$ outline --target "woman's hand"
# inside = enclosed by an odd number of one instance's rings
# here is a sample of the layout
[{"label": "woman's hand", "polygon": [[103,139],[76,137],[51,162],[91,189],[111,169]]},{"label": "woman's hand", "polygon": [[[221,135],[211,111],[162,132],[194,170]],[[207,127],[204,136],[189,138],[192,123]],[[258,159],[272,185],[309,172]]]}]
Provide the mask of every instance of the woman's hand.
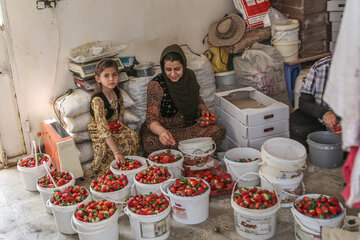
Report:
[{"label": "woman's hand", "polygon": [[164,128],[160,133],[159,136],[159,140],[163,145],[168,146],[168,145],[173,146],[176,144],[176,141],[172,135],[168,130]]},{"label": "woman's hand", "polygon": [[115,153],[114,154],[114,155],[118,165],[126,164],[125,163],[125,159],[122,153],[118,152],[117,152]]},{"label": "woman's hand", "polygon": [[201,113],[202,116],[215,116],[215,114],[210,111],[210,110],[206,108],[207,109],[202,110]]},{"label": "woman's hand", "polygon": [[336,115],[331,111],[326,112],[323,116],[323,118],[322,118],[326,125],[330,130],[330,131],[334,132],[336,125],[337,127],[337,122]]}]

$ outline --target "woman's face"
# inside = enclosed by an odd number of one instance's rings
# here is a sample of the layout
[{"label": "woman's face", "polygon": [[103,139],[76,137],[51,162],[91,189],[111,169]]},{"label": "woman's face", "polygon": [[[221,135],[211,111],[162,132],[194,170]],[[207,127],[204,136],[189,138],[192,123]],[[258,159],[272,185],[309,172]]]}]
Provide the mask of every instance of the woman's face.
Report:
[{"label": "woman's face", "polygon": [[167,77],[173,82],[178,82],[179,80],[183,75],[183,65],[178,61],[165,61],[164,64],[164,70]]}]

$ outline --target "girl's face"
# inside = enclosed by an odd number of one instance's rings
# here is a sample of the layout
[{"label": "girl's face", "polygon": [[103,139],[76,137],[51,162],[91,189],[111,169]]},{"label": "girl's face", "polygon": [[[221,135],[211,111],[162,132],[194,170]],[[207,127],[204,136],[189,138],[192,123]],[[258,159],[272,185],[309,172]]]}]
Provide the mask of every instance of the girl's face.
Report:
[{"label": "girl's face", "polygon": [[105,68],[100,74],[100,76],[95,76],[96,81],[99,83],[101,83],[102,86],[110,89],[114,89],[118,84],[119,80],[119,75],[118,70],[114,67],[107,67],[109,68]]},{"label": "girl's face", "polygon": [[164,70],[167,77],[173,82],[178,82],[179,80],[183,75],[183,65],[178,61],[165,61],[164,64]]}]

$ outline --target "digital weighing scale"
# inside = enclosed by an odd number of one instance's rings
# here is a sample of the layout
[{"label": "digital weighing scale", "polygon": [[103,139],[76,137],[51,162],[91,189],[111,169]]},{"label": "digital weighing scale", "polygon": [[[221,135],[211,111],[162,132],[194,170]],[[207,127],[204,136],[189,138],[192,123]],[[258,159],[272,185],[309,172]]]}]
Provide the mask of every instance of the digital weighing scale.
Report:
[{"label": "digital weighing scale", "polygon": [[[86,79],[83,78],[74,73],[74,82],[76,86],[85,90],[90,91],[94,90],[96,87],[97,86],[95,78],[93,77]],[[120,72],[119,75],[119,83],[127,81],[129,79],[127,74],[125,73],[127,72]]]},{"label": "digital weighing scale", "polygon": [[[94,61],[82,64],[73,62],[69,62],[68,66],[70,71],[71,71],[80,76],[81,78],[86,79],[93,77],[94,77],[95,73],[95,69],[98,62],[102,60],[96,60],[98,61]],[[118,70],[120,71],[124,69],[124,65],[122,63],[119,58],[110,58],[118,63]]]}]

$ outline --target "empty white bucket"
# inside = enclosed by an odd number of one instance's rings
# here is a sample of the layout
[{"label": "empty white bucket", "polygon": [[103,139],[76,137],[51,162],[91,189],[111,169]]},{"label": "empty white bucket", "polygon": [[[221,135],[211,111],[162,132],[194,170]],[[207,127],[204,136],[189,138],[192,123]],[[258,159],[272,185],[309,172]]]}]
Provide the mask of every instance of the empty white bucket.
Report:
[{"label": "empty white bucket", "polygon": [[138,182],[134,177],[134,185],[136,192],[136,194],[140,194],[144,195],[146,194],[155,193],[159,195],[161,194],[160,185],[163,183],[167,183],[171,181],[173,177],[172,171],[168,169],[169,172],[171,176],[169,179],[161,183],[153,184],[146,184]]},{"label": "empty white bucket", "polygon": [[[345,216],[345,211],[343,206],[340,202],[340,205],[343,210],[340,214],[334,217],[325,219],[310,217],[303,214],[296,210],[293,203],[292,206],[291,211],[295,220],[294,222],[295,228],[295,238],[298,240],[316,240],[321,239],[321,234],[320,236],[322,226],[326,226],[339,228],[343,225],[343,221]],[[310,198],[317,198],[322,194],[308,194],[297,197],[294,201],[300,201],[304,196],[308,196]],[[329,196],[323,195],[325,196],[329,198]]]},{"label": "empty white bucket", "polygon": [[288,179],[299,176],[305,168],[306,159],[307,155],[305,147],[300,143],[292,139],[286,138],[277,137],[266,140],[263,144],[261,148],[262,170],[265,175],[281,179]]},{"label": "empty white bucket", "polygon": [[[19,164],[22,159],[20,160],[19,160],[17,164],[17,168],[20,173],[20,176],[25,190],[32,191],[37,191],[36,187],[38,178],[46,174],[46,170],[44,165],[42,164],[36,167],[31,168],[27,167],[21,167]],[[45,154],[43,154],[47,156],[49,160],[45,163],[49,168],[51,164],[51,160],[49,155]],[[31,155],[26,157],[25,158],[33,157]]]},{"label": "empty white bucket", "polygon": [[115,175],[119,176],[122,174],[126,175],[128,179],[130,185],[132,185],[134,182],[134,177],[137,173],[142,171],[146,169],[147,167],[147,163],[146,158],[138,156],[134,156],[133,155],[129,156],[125,156],[125,158],[127,158],[141,162],[142,166],[136,169],[125,171],[119,170],[114,168],[117,166],[116,160],[113,160],[110,165],[110,169],[114,174]]},{"label": "empty white bucket", "polygon": [[97,240],[101,239],[112,240],[116,240],[119,238],[118,233],[118,215],[119,213],[117,209],[116,211],[110,218],[97,222],[84,222],[77,220],[75,216],[73,213],[71,220],[72,227],[79,235],[79,239],[82,240]]},{"label": "empty white bucket", "polygon": [[[59,187],[55,188],[46,188],[40,187],[37,183],[36,186],[37,189],[40,193],[40,195],[44,206],[47,213],[52,213],[51,209],[46,204],[50,197],[53,195],[55,189],[56,190],[60,190],[65,188],[68,186],[72,186],[75,184],[75,180],[74,176],[70,171],[69,173],[72,178],[69,182]],[[42,178],[44,176],[43,174]],[[39,180],[41,177],[38,179]],[[46,173],[45,175],[47,175]],[[38,181],[37,182],[38,184]]]},{"label": "empty white bucket", "polygon": [[88,192],[88,196],[84,201],[77,203],[79,204],[68,206],[61,206],[55,205],[51,203],[50,199],[47,200],[46,205],[52,211],[54,218],[56,226],[59,232],[66,234],[74,234],[77,232],[72,228],[71,223],[71,218],[74,213],[74,212],[78,206],[91,200],[91,196]]},{"label": "empty white bucket", "polygon": [[[275,192],[278,198],[277,203],[273,206],[269,208],[265,209],[252,209],[244,208],[236,204],[233,196],[238,182],[234,185],[231,197],[231,205],[234,210],[235,227],[238,234],[242,237],[248,239],[257,240],[270,239],[276,234],[278,209],[280,209],[279,195]],[[252,175],[257,173],[247,173]],[[241,178],[237,179],[240,180]]]},{"label": "empty white bucket", "polygon": [[299,40],[299,23],[297,20],[293,19],[291,19],[288,24],[280,25],[274,25],[273,28],[272,42],[285,41],[294,41]]},{"label": "empty white bucket", "polygon": [[262,187],[269,190],[274,190],[279,193],[280,197],[280,199],[279,199],[281,207],[285,208],[287,207],[291,207],[292,204],[296,197],[301,194],[304,194],[305,192],[303,181],[303,174],[302,172],[299,176],[289,179],[280,179],[265,175],[262,170],[263,166],[259,168],[259,174],[261,181],[261,187]]},{"label": "empty white bucket", "polygon": [[129,216],[132,234],[133,237],[137,240],[164,240],[168,238],[170,234],[170,213],[171,209],[170,204],[167,209],[160,213],[155,215],[141,215],[131,212],[127,206],[124,210],[125,214]]},{"label": "empty white bucket", "polygon": [[168,149],[163,149],[154,152],[150,154],[147,160],[150,166],[154,166],[167,167],[172,173],[174,178],[178,178],[182,176],[183,166],[184,159],[183,155],[180,151],[172,149],[170,149],[172,155],[180,155],[181,157],[180,159],[175,162],[171,163],[164,164],[160,163],[157,163],[150,160],[149,157],[166,151]]},{"label": "empty white bucket", "polygon": [[207,191],[197,196],[179,196],[172,193],[168,188],[173,184],[176,179],[173,179],[167,187],[166,190],[167,191],[163,190],[163,186],[166,186],[166,183],[161,185],[161,190],[163,194],[170,198],[170,202],[172,210],[172,215],[174,220],[181,223],[186,224],[198,224],[204,222],[208,218],[209,212],[209,196],[211,191],[210,186],[206,181],[202,180],[208,187]]},{"label": "empty white bucket", "polygon": [[224,86],[233,85],[236,87],[237,85],[235,76],[235,72],[233,71],[228,71],[226,72],[216,73],[215,76],[215,80],[216,88],[220,88]]},{"label": "empty white bucket", "polygon": [[300,48],[301,41],[300,40],[296,40],[294,41],[283,41],[273,42],[274,47],[279,51],[285,62],[287,62],[294,61],[298,59],[298,52]]},{"label": "empty white bucket", "polygon": [[[232,177],[232,181],[237,181],[240,177],[249,172],[258,172],[260,161],[260,151],[252,148],[243,148],[234,148],[226,152],[224,156],[224,161],[226,165],[227,171]],[[255,186],[260,183],[259,176],[255,175],[249,175],[242,178],[244,179],[239,181],[239,185],[248,187],[249,186]],[[251,162],[240,162],[236,160],[245,159],[249,159],[256,160]]]}]

